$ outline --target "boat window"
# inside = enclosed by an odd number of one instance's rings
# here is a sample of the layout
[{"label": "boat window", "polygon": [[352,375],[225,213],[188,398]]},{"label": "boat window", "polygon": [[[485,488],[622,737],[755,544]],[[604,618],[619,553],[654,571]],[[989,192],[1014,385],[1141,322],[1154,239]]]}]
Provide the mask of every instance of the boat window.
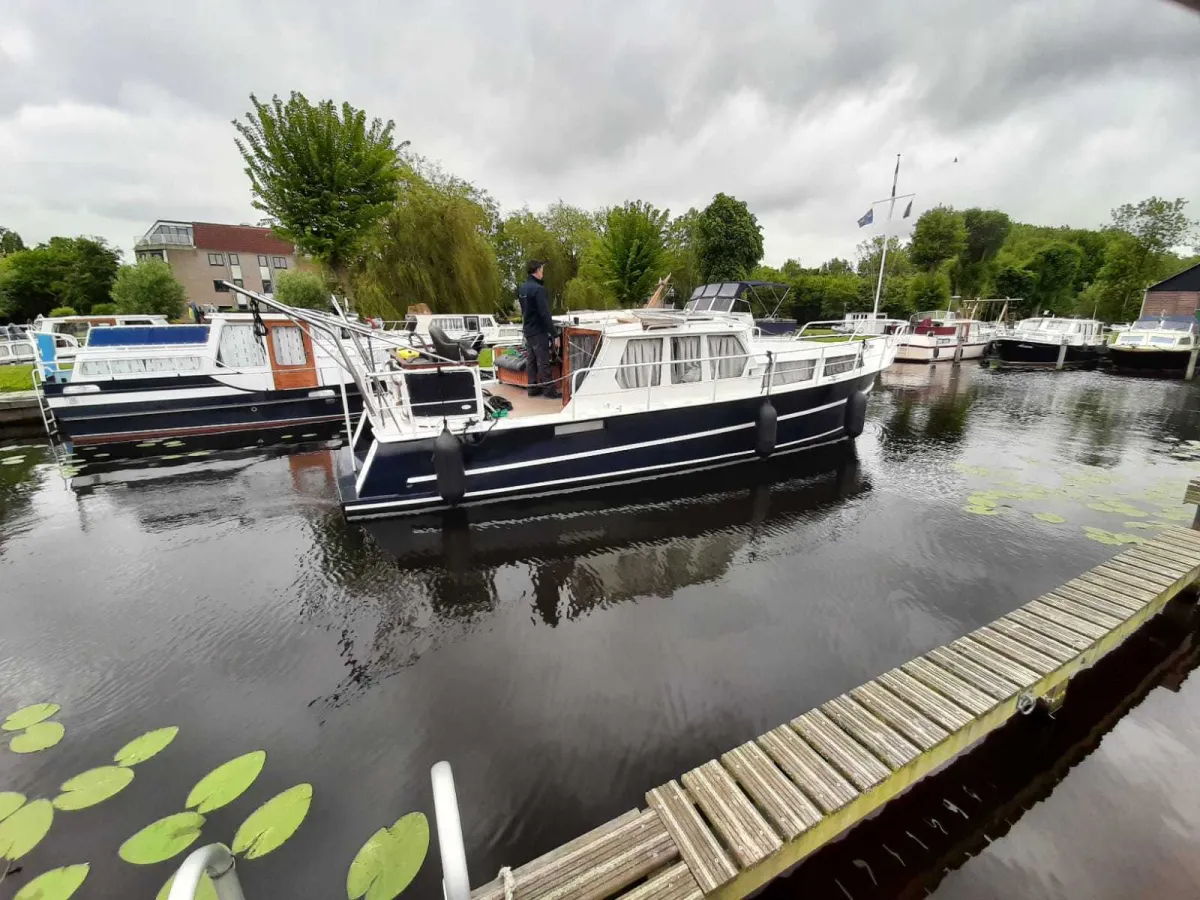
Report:
[{"label": "boat window", "polygon": [[708,343],[710,362],[710,377],[724,379],[741,377],[745,369],[747,360],[744,348],[738,336],[731,335],[708,335]]},{"label": "boat window", "polygon": [[261,367],[266,365],[267,361],[264,348],[255,337],[253,333],[253,325],[249,323],[241,324],[228,323],[223,326],[219,343],[218,360],[224,366],[235,368]]},{"label": "boat window", "polygon": [[464,329],[470,332],[475,332],[479,331],[479,326],[480,324],[478,316],[469,316],[464,318]]},{"label": "boat window", "polygon": [[693,309],[696,311],[708,310],[713,302],[713,298],[709,297],[704,297],[695,301]]},{"label": "boat window", "polygon": [[627,340],[621,359],[621,368],[617,370],[616,382],[623,388],[641,388],[661,385],[661,366],[663,350],[663,341],[659,338],[636,338]]},{"label": "boat window", "polygon": [[276,325],[271,327],[271,336],[275,362],[279,366],[298,366],[305,365],[307,361],[301,329],[297,326]]},{"label": "boat window", "polygon": [[109,367],[107,361],[99,360],[82,362],[78,367],[80,374],[87,377],[106,376],[110,374]]},{"label": "boat window", "polygon": [[1055,332],[1066,332],[1068,323],[1064,321],[1060,320],[1047,319],[1042,321],[1042,328],[1045,330]]},{"label": "boat window", "polygon": [[856,360],[856,355],[851,354],[842,356],[832,357],[828,357],[825,362],[823,373],[824,377],[828,377],[843,374],[850,371],[854,368]]},{"label": "boat window", "polygon": [[567,329],[568,349],[568,366],[572,379],[572,390],[578,390],[586,378],[597,357],[601,340],[601,336],[598,332]]},{"label": "boat window", "polygon": [[693,383],[700,382],[702,378],[702,338],[698,335],[693,336],[672,336],[671,341],[672,367],[671,365],[672,384]]},{"label": "boat window", "polygon": [[702,296],[705,297],[710,297],[715,296],[722,285],[714,283],[715,284],[704,285]]},{"label": "boat window", "polygon": [[1172,336],[1166,335],[1153,335],[1150,339],[1151,345],[1162,346],[1175,346],[1176,339]]},{"label": "boat window", "polygon": [[404,326],[404,331],[411,333],[416,331],[418,323],[416,319],[406,319]]},{"label": "boat window", "polygon": [[805,359],[803,360],[789,360],[776,362],[772,370],[771,381],[771,386],[778,386],[792,384],[812,379],[815,371],[815,359]]},{"label": "boat window", "polygon": [[730,312],[732,308],[734,301],[733,297],[719,297],[712,300],[712,310],[722,312]]},{"label": "boat window", "polygon": [[724,283],[719,287],[718,296],[723,297],[731,297],[735,296],[739,287],[739,283]]},{"label": "boat window", "polygon": [[689,299],[693,300],[701,296],[703,291],[704,286],[702,285],[696,287],[691,295]]},{"label": "boat window", "polygon": [[1192,342],[1192,339],[1190,335],[1185,335],[1179,339],[1179,344],[1182,346],[1191,346]]},{"label": "boat window", "polygon": [[1143,335],[1138,335],[1125,333],[1118,336],[1116,344],[1124,346],[1134,346],[1143,344],[1145,339]]},{"label": "boat window", "polygon": [[111,374],[115,375],[134,374],[143,374],[146,370],[145,360],[138,358],[118,358],[109,360],[109,367]]}]

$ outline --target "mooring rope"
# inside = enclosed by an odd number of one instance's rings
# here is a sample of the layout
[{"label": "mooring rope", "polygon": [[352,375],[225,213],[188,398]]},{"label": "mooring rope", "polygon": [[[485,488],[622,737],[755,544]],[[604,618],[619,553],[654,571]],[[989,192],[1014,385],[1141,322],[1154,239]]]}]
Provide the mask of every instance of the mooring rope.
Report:
[{"label": "mooring rope", "polygon": [[504,900],[515,900],[516,882],[510,867],[506,866],[499,869],[499,878],[502,880],[504,888]]}]

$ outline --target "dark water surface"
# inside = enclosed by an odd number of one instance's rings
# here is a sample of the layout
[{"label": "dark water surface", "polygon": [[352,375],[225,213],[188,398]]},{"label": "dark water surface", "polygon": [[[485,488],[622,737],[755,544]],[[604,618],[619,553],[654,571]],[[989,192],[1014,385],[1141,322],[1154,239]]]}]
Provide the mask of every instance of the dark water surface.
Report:
[{"label": "dark water surface", "polygon": [[[0,743],[0,788],[48,798],[73,774],[107,763],[116,749],[145,730],[177,724],[180,737],[159,756],[142,764],[128,789],[92,809],[58,813],[50,833],[0,891],[57,865],[90,861],[93,873],[79,897],[152,897],[180,859],[140,868],[117,859],[120,842],[153,820],[180,811],[194,782],[224,760],[261,747],[269,760],[248,794],[208,818],[201,842],[225,841],[256,805],[299,781],[314,785],[308,820],[283,848],[239,867],[248,898],[344,897],[347,866],[369,834],[414,809],[432,813],[428,768],[442,758],[454,764],[472,878],[477,884],[639,804],[645,791],[867,679],[1011,610],[1118,551],[1086,534],[1152,536],[1154,525],[1191,518],[1179,501],[1200,449],[1198,387],[1090,373],[999,373],[967,368],[895,368],[873,395],[867,431],[854,447],[780,460],[769,469],[730,470],[523,511],[520,519],[464,533],[389,523],[360,527],[342,521],[328,452],[212,458],[191,465],[110,473],[72,491],[41,448],[0,449],[0,458],[25,457],[0,469],[0,715],[43,699],[61,704],[65,739],[44,752],[17,756]],[[1056,786],[937,888],[946,897],[1195,897],[1199,891],[1200,689],[1183,677],[1179,693],[1151,689]],[[411,896],[440,897],[435,846]],[[781,896],[804,887],[794,878],[774,888]]]}]

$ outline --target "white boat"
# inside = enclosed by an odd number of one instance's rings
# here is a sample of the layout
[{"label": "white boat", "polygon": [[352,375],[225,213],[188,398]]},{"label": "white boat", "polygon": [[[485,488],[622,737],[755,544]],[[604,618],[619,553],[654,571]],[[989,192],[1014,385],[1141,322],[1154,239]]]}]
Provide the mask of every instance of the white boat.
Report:
[{"label": "white boat", "polygon": [[996,356],[1002,364],[1021,366],[1056,366],[1062,352],[1065,366],[1074,367],[1096,363],[1106,349],[1103,323],[1093,319],[1050,317],[1036,317],[1020,321],[1010,334],[999,336],[993,340]]},{"label": "white boat", "polygon": [[412,338],[411,345],[418,349],[434,349],[435,340],[431,330],[438,329],[447,340],[457,343],[465,342],[473,343],[476,348],[520,345],[524,343],[522,325],[500,323],[490,314],[410,314],[401,322],[382,323],[384,330],[405,334]]},{"label": "white boat", "polygon": [[1118,334],[1107,352],[1115,371],[1132,374],[1154,374],[1183,376],[1198,339],[1198,323],[1194,316],[1144,316]]},{"label": "white boat", "polygon": [[35,348],[29,333],[29,326],[9,325],[0,325],[0,365],[13,364],[29,364],[35,360]]},{"label": "white boat", "polygon": [[936,311],[917,312],[911,319],[912,331],[902,336],[896,358],[898,362],[916,362],[927,363],[943,360],[982,358],[990,341],[990,337],[985,335],[978,321],[959,317],[954,311]]}]

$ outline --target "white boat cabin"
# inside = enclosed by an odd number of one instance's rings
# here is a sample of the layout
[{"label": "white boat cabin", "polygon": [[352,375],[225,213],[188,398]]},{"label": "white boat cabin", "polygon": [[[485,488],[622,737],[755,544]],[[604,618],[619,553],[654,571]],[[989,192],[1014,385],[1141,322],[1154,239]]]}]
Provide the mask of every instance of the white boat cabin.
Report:
[{"label": "white boat cabin", "polygon": [[493,315],[465,313],[461,314],[409,314],[401,323],[385,323],[388,330],[405,332],[418,338],[426,345],[431,344],[430,327],[437,326],[452,342],[482,335],[483,343],[490,346],[502,343],[518,343],[523,341],[522,328],[520,324],[515,325],[498,323]]},{"label": "white boat cabin", "polygon": [[1136,349],[1190,352],[1195,344],[1198,334],[1198,323],[1194,317],[1182,316],[1148,316],[1139,319],[1131,326],[1118,334],[1112,346],[1121,349]]},{"label": "white boat cabin", "polygon": [[1026,341],[1046,343],[1076,345],[1095,345],[1103,342],[1104,325],[1099,320],[1055,317],[1033,317],[1019,321],[1010,338]]}]

